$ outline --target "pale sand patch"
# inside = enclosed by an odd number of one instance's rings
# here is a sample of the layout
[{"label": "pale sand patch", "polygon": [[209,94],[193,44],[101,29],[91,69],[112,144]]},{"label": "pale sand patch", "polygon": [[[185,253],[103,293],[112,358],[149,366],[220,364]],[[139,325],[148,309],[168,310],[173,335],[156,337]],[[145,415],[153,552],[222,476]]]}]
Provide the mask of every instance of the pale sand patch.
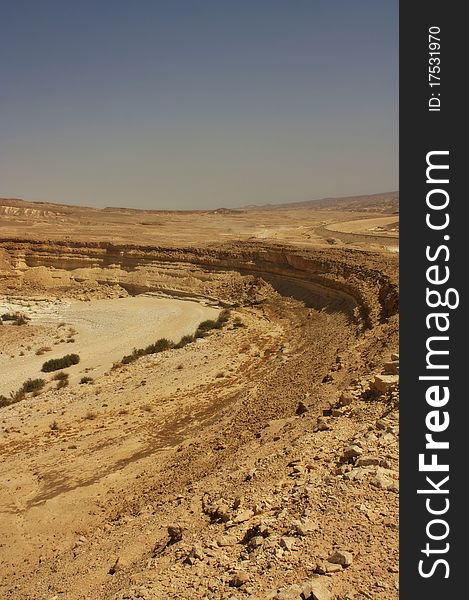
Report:
[{"label": "pale sand patch", "polygon": [[[184,335],[193,333],[201,321],[208,319],[216,319],[219,313],[219,309],[203,305],[194,301],[141,295],[127,298],[92,300],[88,302],[72,300],[61,302],[48,302],[32,303],[29,307],[21,307],[21,312],[30,317],[32,324],[58,325],[63,321],[67,327],[60,328],[65,334],[69,326],[74,328],[77,333],[73,335],[74,343],[61,343],[45,354],[37,356],[33,353],[12,358],[5,354],[0,355],[0,370],[2,382],[0,393],[6,394],[19,388],[26,379],[41,377],[49,379],[52,375],[41,373],[41,368],[46,359],[59,358],[72,352],[80,355],[80,364],[65,369],[70,375],[70,384],[78,381],[85,373],[93,378],[103,373],[135,348],[142,348],[163,337],[177,342]],[[2,313],[17,308],[4,302],[0,307]]]},{"label": "pale sand patch", "polygon": [[345,233],[351,233],[374,234],[389,235],[397,237],[399,233],[396,231],[385,231],[378,229],[382,227],[385,228],[388,226],[398,225],[399,221],[398,215],[393,215],[391,216],[387,216],[372,218],[365,218],[328,224],[325,228],[331,231],[335,231]]}]

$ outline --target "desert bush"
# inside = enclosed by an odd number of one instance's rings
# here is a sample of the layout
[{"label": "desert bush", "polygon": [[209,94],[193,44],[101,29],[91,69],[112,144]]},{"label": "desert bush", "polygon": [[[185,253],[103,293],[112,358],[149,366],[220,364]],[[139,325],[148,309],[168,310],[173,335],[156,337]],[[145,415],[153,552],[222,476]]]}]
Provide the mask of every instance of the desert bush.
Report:
[{"label": "desert bush", "polygon": [[24,390],[20,388],[20,389],[15,392],[11,392],[10,395],[10,403],[15,403],[20,401],[24,399],[25,398],[25,394]]},{"label": "desert bush", "polygon": [[198,330],[205,332],[207,332],[211,330],[212,329],[221,327],[218,321],[210,320],[206,320],[202,322],[198,325]]},{"label": "desert bush", "polygon": [[194,341],[194,336],[192,335],[184,335],[179,342],[174,346],[176,349],[181,348],[190,343]]},{"label": "desert bush", "polygon": [[132,363],[140,357],[145,355],[145,351],[142,347],[142,349],[134,349],[132,353],[130,355],[126,355],[122,358],[121,363],[123,365]]},{"label": "desert bush", "polygon": [[35,392],[40,390],[44,387],[45,383],[46,383],[44,379],[39,378],[37,379],[29,379],[25,381],[20,389],[20,391],[24,392],[25,393]]},{"label": "desert bush", "polygon": [[44,379],[38,379],[30,379],[26,380],[18,390],[10,393],[10,397],[8,398],[3,395],[0,395],[0,407],[2,407],[19,402],[25,398],[27,393],[33,393],[33,395],[38,395],[46,383]]},{"label": "desert bush", "polygon": [[159,339],[155,343],[148,346],[146,348],[134,349],[131,354],[124,356],[119,363],[114,363],[113,369],[117,368],[122,365],[126,365],[132,363],[142,356],[153,354],[174,348],[175,349],[182,348],[196,339],[205,337],[211,329],[221,329],[228,320],[230,316],[230,311],[223,309],[216,320],[206,320],[200,323],[193,335],[184,335],[177,344],[168,339],[164,338]]},{"label": "desert bush", "polygon": [[15,325],[23,325],[27,324],[30,319],[25,315],[21,313],[4,313],[1,317],[2,321],[10,321],[14,322]]},{"label": "desert bush", "polygon": [[161,338],[146,348],[145,349],[145,354],[152,354],[164,351],[170,349],[175,346],[173,342],[165,338]]},{"label": "desert bush", "polygon": [[14,313],[5,313],[1,315],[1,319],[4,321],[12,321],[16,320],[16,317]]},{"label": "desert bush", "polygon": [[120,363],[124,365],[129,364],[133,362],[142,356],[158,353],[175,347],[174,342],[165,338],[161,338],[154,343],[146,347],[147,348],[134,349],[132,353],[123,357]]},{"label": "desert bush", "polygon": [[57,381],[57,384],[56,389],[60,389],[68,386],[69,384],[69,374],[62,371],[60,371],[53,376],[52,380],[53,380]]},{"label": "desert bush", "polygon": [[86,376],[85,376],[81,378],[79,382],[81,384],[86,384],[91,383],[93,382],[93,378]]},{"label": "desert bush", "polygon": [[7,398],[6,396],[2,395],[0,395],[0,407],[4,407],[7,406],[12,403],[11,398]]},{"label": "desert bush", "polygon": [[224,324],[229,321],[230,315],[230,311],[227,309],[223,309],[220,313],[217,320],[219,323]]},{"label": "desert bush", "polygon": [[65,368],[79,363],[80,357],[76,354],[68,354],[61,358],[56,359],[52,359],[45,362],[42,366],[41,370],[44,372],[50,372]]},{"label": "desert bush", "polygon": [[30,319],[28,318],[24,315],[20,315],[15,321],[15,325],[18,326],[26,325]]},{"label": "desert bush", "polygon": [[65,380],[69,378],[69,374],[64,372],[65,371],[61,371],[57,373],[52,377],[52,380],[60,381],[61,380]]}]

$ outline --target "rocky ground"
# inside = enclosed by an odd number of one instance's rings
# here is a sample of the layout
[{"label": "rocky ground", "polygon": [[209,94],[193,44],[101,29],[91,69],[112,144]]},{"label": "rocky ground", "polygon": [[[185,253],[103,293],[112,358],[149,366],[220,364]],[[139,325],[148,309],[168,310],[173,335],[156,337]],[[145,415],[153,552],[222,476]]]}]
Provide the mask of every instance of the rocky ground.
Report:
[{"label": "rocky ground", "polygon": [[[340,249],[298,249],[293,245],[233,243],[194,249],[82,244],[20,241],[12,238],[1,243],[0,292],[18,302],[32,294],[54,301],[81,299],[87,302],[145,292],[215,299],[231,310],[225,326],[192,343],[111,368],[84,385],[74,381],[62,388],[48,374],[46,388],[0,409],[0,513],[0,597],[15,600],[234,599],[334,600],[393,599],[398,597],[398,508],[399,376],[396,258],[391,253]],[[4,348],[11,354],[51,333],[43,326],[28,322],[20,326],[9,324],[0,328]]]}]

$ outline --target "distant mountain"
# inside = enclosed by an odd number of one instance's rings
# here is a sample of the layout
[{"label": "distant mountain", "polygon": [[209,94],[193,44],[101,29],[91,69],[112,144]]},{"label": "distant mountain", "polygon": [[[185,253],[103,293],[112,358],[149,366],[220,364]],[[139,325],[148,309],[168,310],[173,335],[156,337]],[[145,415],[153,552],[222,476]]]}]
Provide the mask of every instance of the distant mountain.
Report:
[{"label": "distant mountain", "polygon": [[[277,204],[269,204],[255,207],[259,209],[296,208],[309,208],[327,210],[346,210],[366,212],[398,213],[399,209],[399,191],[369,195],[351,196],[335,198],[327,198],[297,202]],[[248,208],[255,208],[251,206]]]}]

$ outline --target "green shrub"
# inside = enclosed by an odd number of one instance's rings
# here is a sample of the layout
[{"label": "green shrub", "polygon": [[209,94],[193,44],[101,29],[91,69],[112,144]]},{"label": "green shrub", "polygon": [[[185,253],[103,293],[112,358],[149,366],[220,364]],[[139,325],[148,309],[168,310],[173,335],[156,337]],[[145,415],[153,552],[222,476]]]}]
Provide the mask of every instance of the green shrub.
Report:
[{"label": "green shrub", "polygon": [[29,320],[30,319],[23,315],[19,315],[17,319],[15,321],[15,325],[17,326],[26,325],[28,322]]},{"label": "green shrub", "polygon": [[177,349],[178,349],[183,347],[188,344],[193,342],[194,340],[194,336],[192,335],[186,335],[181,338],[181,340],[173,347]]},{"label": "green shrub", "polygon": [[174,342],[165,338],[161,338],[145,348],[135,349],[133,350],[132,354],[124,356],[121,361],[123,365],[132,363],[133,362],[142,356],[158,353],[175,347]]},{"label": "green shrub", "polygon": [[20,389],[21,392],[28,393],[38,391],[42,389],[46,383],[44,379],[39,378],[37,379],[29,379],[25,381]]},{"label": "green shrub", "polygon": [[170,349],[174,347],[174,343],[166,338],[161,338],[146,348],[145,349],[145,354],[152,354],[164,351]]},{"label": "green shrub", "polygon": [[68,367],[79,363],[80,357],[76,354],[68,354],[61,358],[48,360],[42,366],[41,370],[44,372],[51,372],[56,370],[63,369]]},{"label": "green shrub", "polygon": [[11,399],[3,395],[0,395],[0,407],[4,407],[7,406],[12,403]]},{"label": "green shrub", "polygon": [[60,389],[68,386],[69,384],[68,378],[64,379],[60,379],[57,384],[56,389]]},{"label": "green shrub", "polygon": [[52,380],[60,381],[62,380],[66,380],[69,378],[69,374],[62,371],[61,371],[57,373],[52,377]]},{"label": "green shrub", "polygon": [[81,378],[79,382],[81,384],[86,384],[91,383],[93,382],[93,378],[86,376],[85,376]]},{"label": "green shrub", "polygon": [[24,390],[20,388],[20,389],[15,392],[11,392],[10,397],[10,404],[18,402],[24,399],[25,398],[25,394]]},{"label": "green shrub", "polygon": [[224,324],[229,320],[230,316],[230,311],[227,309],[223,309],[220,313],[217,320],[219,323]]},{"label": "green shrub", "polygon": [[133,362],[139,358],[140,357],[145,355],[145,349],[141,348],[143,349],[134,349],[132,353],[132,354],[124,356],[121,361],[121,364],[129,364]]},{"label": "green shrub", "polygon": [[211,320],[205,320],[199,324],[198,328],[197,328],[199,331],[206,332],[210,331],[211,329],[220,328],[221,324],[217,321]]},{"label": "green shrub", "polygon": [[16,312],[18,313],[4,313],[1,317],[2,321],[10,321],[14,322],[15,325],[23,325],[27,324],[30,319],[26,315]]},{"label": "green shrub", "polygon": [[184,335],[177,344],[166,338],[160,339],[145,348],[138,349],[134,349],[131,354],[124,356],[119,363],[114,363],[113,368],[132,363],[142,356],[153,354],[174,348],[177,349],[182,348],[196,339],[205,337],[212,329],[221,329],[230,317],[230,310],[223,309],[216,320],[206,320],[200,323],[193,335]]}]

